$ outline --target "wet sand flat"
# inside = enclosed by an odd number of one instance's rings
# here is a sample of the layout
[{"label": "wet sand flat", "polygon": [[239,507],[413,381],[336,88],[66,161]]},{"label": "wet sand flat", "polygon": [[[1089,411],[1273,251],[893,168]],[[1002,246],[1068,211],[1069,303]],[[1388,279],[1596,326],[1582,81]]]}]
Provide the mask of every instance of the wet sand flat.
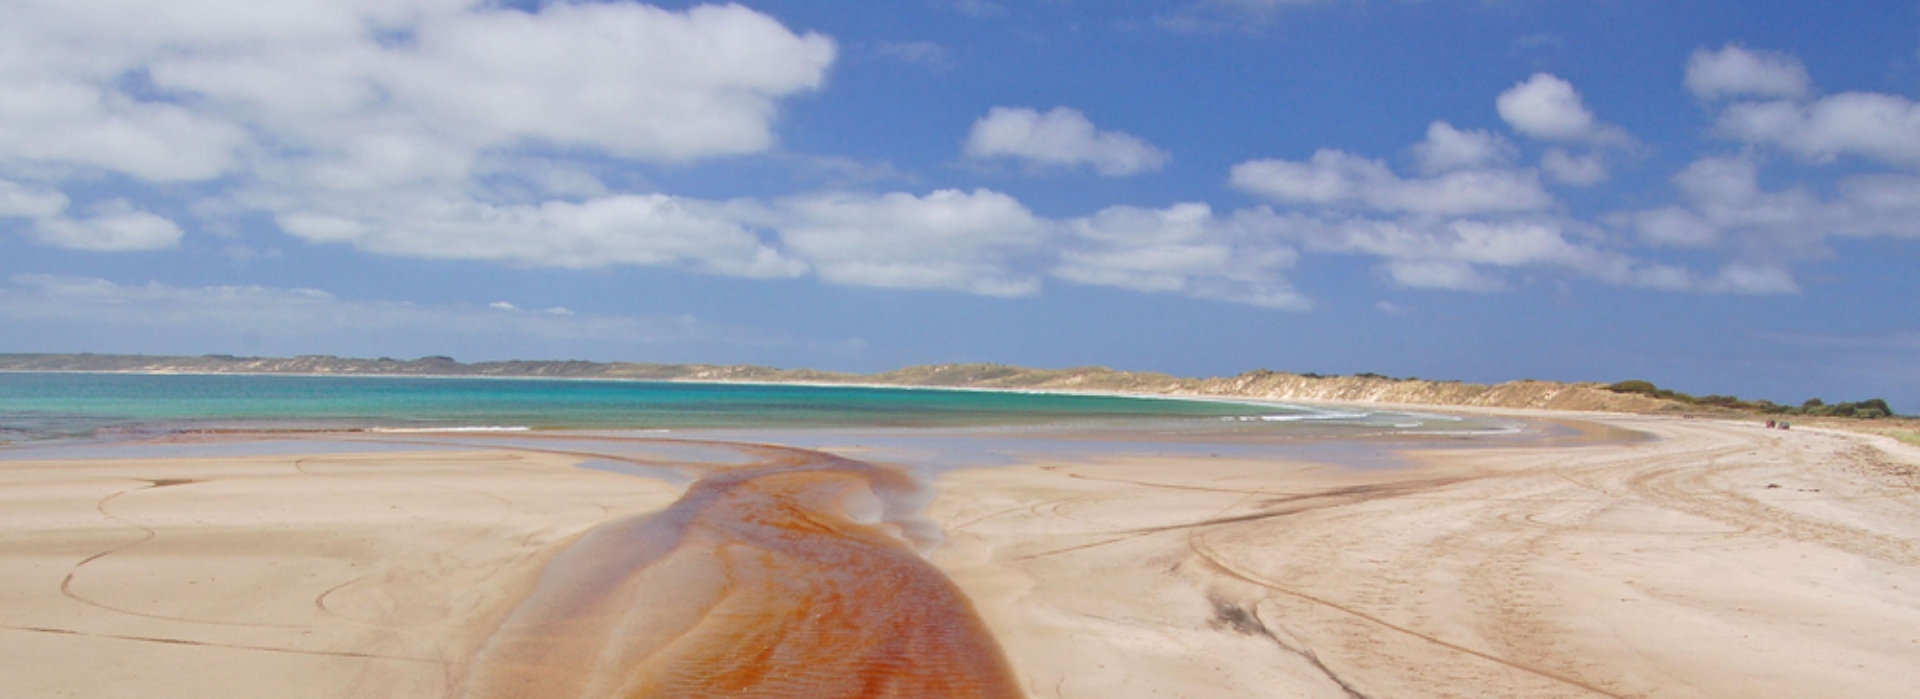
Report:
[{"label": "wet sand flat", "polygon": [[1594,445],[1448,450],[1415,454],[1418,467],[1390,472],[1356,472],[1305,464],[1117,459],[1102,463],[1050,463],[947,474],[929,513],[950,535],[936,558],[975,599],[1036,697],[1909,697],[1920,674],[1920,450],[1882,438],[1813,430],[1771,431],[1754,424],[1637,417],[1585,417],[1610,428],[1649,432],[1656,440]]},{"label": "wet sand flat", "polygon": [[[575,667],[554,697],[684,692],[703,675],[669,672],[637,684],[614,677],[651,657],[724,658],[732,638],[775,648],[753,618],[807,619],[812,611],[775,592],[699,598],[700,582],[747,569],[761,590],[821,590],[840,605],[862,601],[782,572],[815,557],[766,554],[765,540],[823,535],[870,544],[859,565],[899,562],[920,598],[956,593],[1002,653],[1016,693],[1039,697],[1906,697],[1920,660],[1920,453],[1890,440],[1814,430],[1772,431],[1756,425],[1662,418],[1579,416],[1613,429],[1652,433],[1653,441],[1419,452],[1412,467],[1387,471],[1243,458],[1105,456],[946,472],[923,516],[945,533],[931,553],[866,494],[883,477],[800,471],[727,495],[773,505],[746,528],[720,523],[691,538],[708,543],[631,565],[596,592],[542,599],[542,577],[621,534],[704,517],[679,484],[576,467],[587,456],[515,446],[438,451],[126,460],[0,461],[0,673],[19,696],[485,696],[473,678],[517,676],[547,620],[593,619],[597,629],[641,628],[619,637],[632,661],[534,660],[536,668]],[[819,639],[837,624],[791,625],[777,636]],[[615,604],[572,617],[565,599]],[[618,613],[647,618],[641,627],[600,624]],[[834,562],[854,554],[826,545],[806,548]],[[661,656],[657,648],[683,636],[701,641]],[[889,611],[854,626],[908,623]]]}]

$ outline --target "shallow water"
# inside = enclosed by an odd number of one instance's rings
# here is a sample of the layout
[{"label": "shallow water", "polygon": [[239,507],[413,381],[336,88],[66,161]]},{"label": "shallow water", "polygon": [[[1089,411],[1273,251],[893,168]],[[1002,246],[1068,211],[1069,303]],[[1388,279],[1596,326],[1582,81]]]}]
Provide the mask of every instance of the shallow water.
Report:
[{"label": "shallow water", "polygon": [[[1031,460],[1135,456],[1274,458],[1372,467],[1397,465],[1397,448],[1522,430],[1511,423],[1405,413],[1344,412],[1303,407],[1066,396],[804,387],[662,386],[630,383],[280,377],[13,377],[0,379],[0,422],[27,441],[0,449],[0,459],[206,457],[388,449],[514,449],[579,456],[584,467],[659,478],[687,490],[663,511],[600,525],[557,554],[459,673],[457,697],[1021,697],[1004,656],[964,595],[923,557],[941,534],[916,516],[929,494],[919,485],[942,470]],[[609,432],[499,431],[526,426],[587,428]]]},{"label": "shallow water", "polygon": [[534,590],[516,606],[469,666],[460,696],[478,699],[568,697],[957,697],[1020,697],[1008,663],[970,604],[954,585],[914,551],[927,543],[913,513],[917,484],[903,472],[810,450],[741,444],[756,462],[717,469],[693,484],[681,499],[665,510],[597,527],[550,561]]}]

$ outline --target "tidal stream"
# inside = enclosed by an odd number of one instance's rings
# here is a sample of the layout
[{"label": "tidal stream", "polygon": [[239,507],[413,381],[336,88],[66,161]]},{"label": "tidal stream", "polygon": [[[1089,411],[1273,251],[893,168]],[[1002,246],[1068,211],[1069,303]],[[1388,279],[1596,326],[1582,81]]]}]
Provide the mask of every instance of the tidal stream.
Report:
[{"label": "tidal stream", "polygon": [[1005,657],[963,593],[914,550],[929,545],[910,496],[919,486],[902,471],[815,451],[760,445],[728,445],[754,458],[750,463],[710,470],[665,510],[596,526],[551,560],[530,593],[515,606],[468,666],[458,696],[479,699],[775,697],[840,698],[1009,698],[1021,696]]}]

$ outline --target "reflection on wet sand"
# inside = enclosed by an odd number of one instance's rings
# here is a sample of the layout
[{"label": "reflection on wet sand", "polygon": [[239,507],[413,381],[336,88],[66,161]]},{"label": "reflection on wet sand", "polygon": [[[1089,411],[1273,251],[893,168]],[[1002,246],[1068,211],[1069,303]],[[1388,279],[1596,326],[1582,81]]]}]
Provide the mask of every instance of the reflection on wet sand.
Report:
[{"label": "reflection on wet sand", "polygon": [[589,532],[551,561],[533,590],[512,610],[470,664],[458,695],[472,698],[625,697],[1019,697],[1009,665],[975,612],[955,586],[913,551],[912,513],[905,501],[915,484],[900,472],[819,452],[766,446],[739,446],[758,461],[709,473],[664,511],[603,525]]}]

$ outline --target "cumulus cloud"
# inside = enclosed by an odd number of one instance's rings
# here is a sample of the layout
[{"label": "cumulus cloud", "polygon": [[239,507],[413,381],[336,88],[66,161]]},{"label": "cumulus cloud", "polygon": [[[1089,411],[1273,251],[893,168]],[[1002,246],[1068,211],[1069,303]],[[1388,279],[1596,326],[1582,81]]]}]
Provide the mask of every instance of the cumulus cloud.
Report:
[{"label": "cumulus cloud", "polygon": [[1009,195],[982,189],[973,191],[939,190],[923,196],[897,192],[879,195],[857,194],[822,194],[797,197],[778,202],[767,215],[791,253],[809,263],[822,280],[837,284],[910,289],[949,289],[994,296],[1025,296],[1038,292],[1041,283],[1035,274],[1023,268],[1022,260],[1044,250],[1050,225]]},{"label": "cumulus cloud", "polygon": [[1597,144],[1619,144],[1631,142],[1631,138],[1622,130],[1598,120],[1569,82],[1547,73],[1538,73],[1501,93],[1496,100],[1497,111],[1501,118],[1519,133],[1540,140]]},{"label": "cumulus cloud", "polygon": [[1216,217],[1208,205],[1187,202],[1162,209],[1118,206],[1066,223],[1070,241],[1052,275],[1074,283],[1124,288],[1149,293],[1172,293],[1291,310],[1307,310],[1313,305],[1308,298],[1294,290],[1282,273],[1298,261],[1298,252],[1289,245],[1260,238],[1258,230],[1233,220]]},{"label": "cumulus cloud", "polygon": [[294,236],[387,254],[571,267],[623,264],[675,264],[726,274],[790,276],[805,268],[759,243],[755,234],[676,198],[653,194],[613,194],[590,172],[597,159],[671,163],[768,150],[781,100],[820,87],[837,51],[832,39],[795,31],[740,5],[704,5],[677,12],[636,3],[549,3],[529,12],[471,0],[425,0],[255,3],[236,0],[199,0],[193,9],[127,0],[18,3],[0,32],[0,172],[32,172],[41,181],[0,187],[0,210],[39,219],[30,229],[42,242],[93,251],[151,249],[178,244],[180,227],[154,214],[130,211],[67,219],[47,213],[104,172],[153,183],[199,182],[211,192],[199,210],[221,217],[268,213]]},{"label": "cumulus cloud", "polygon": [[1088,166],[1103,176],[1126,176],[1160,169],[1170,158],[1169,154],[1136,137],[1121,132],[1099,130],[1079,111],[1063,106],[1044,113],[1030,108],[995,107],[973,124],[964,148],[967,155],[974,158],[1014,158],[1041,166],[1064,167]]},{"label": "cumulus cloud", "polygon": [[1627,224],[1637,229],[1641,238],[1651,244],[1658,246],[1693,247],[1705,247],[1717,243],[1721,236],[1717,226],[1700,215],[1683,207],[1669,206],[1656,209],[1635,212],[1626,218]]},{"label": "cumulus cloud", "polygon": [[1685,86],[1702,100],[1741,96],[1800,98],[1811,93],[1811,81],[1803,64],[1796,58],[1782,54],[1747,49],[1736,44],[1728,44],[1717,50],[1698,49],[1690,57],[1686,67]]},{"label": "cumulus cloud", "polygon": [[1781,266],[1758,264],[1737,260],[1725,266],[1705,285],[1706,290],[1717,293],[1749,295],[1784,294],[1798,293],[1801,289],[1790,272]]},{"label": "cumulus cloud", "polygon": [[115,201],[96,207],[92,215],[81,218],[54,216],[37,219],[32,234],[43,243],[71,249],[110,252],[150,251],[175,247],[184,234],[181,228],[170,219],[135,208],[125,201]]},{"label": "cumulus cloud", "polygon": [[276,221],[289,234],[317,243],[342,243],[380,254],[426,258],[479,260],[579,269],[621,265],[678,266],[737,276],[760,277],[793,277],[805,271],[806,265],[788,258],[746,226],[732,219],[719,204],[663,195],[615,195],[578,202],[548,201],[537,204],[495,205],[455,196],[432,197],[411,191],[404,196],[374,200],[358,197],[306,208],[289,207]]},{"label": "cumulus cloud", "polygon": [[0,217],[46,218],[54,216],[64,211],[70,203],[66,195],[54,190],[28,186],[0,179]]},{"label": "cumulus cloud", "polygon": [[1716,132],[1746,146],[1740,153],[1702,155],[1670,179],[1679,200],[1675,205],[1617,213],[1608,219],[1649,245],[1729,250],[1734,258],[1699,286],[1706,291],[1743,294],[1794,293],[1800,289],[1790,269],[1792,262],[1832,254],[1826,242],[1833,237],[1920,238],[1920,177],[1904,172],[1859,172],[1826,178],[1819,188],[1807,181],[1768,188],[1761,183],[1765,151],[1751,146],[1772,146],[1808,162],[1825,163],[1850,155],[1906,168],[1920,165],[1920,106],[1901,96],[1853,91],[1810,100],[1815,91],[1801,63],[1791,56],[1750,50],[1731,44],[1716,51],[1697,50],[1688,63],[1686,86],[1702,99],[1720,100]]},{"label": "cumulus cloud", "polygon": [[[549,4],[532,13],[460,3],[419,2],[417,17],[380,22],[378,9],[342,4],[312,31],[277,25],[265,31],[294,35],[280,48],[257,46],[246,35],[170,37],[153,56],[138,56],[128,69],[147,69],[157,87],[193,95],[216,115],[239,123],[263,126],[301,150],[335,151],[349,148],[366,135],[402,142],[426,142],[465,151],[529,144],[590,148],[621,157],[673,161],[764,150],[772,141],[770,127],[777,99],[819,87],[836,51],[832,41],[816,34],[797,35],[770,18],[740,6],[699,6],[680,13],[639,4]],[[404,33],[411,41],[382,42],[382,33]]]},{"label": "cumulus cloud", "polygon": [[1498,291],[1508,287],[1497,272],[1501,270],[1558,269],[1614,285],[1677,290],[1693,287],[1692,276],[1682,269],[1639,261],[1594,242],[1579,240],[1584,234],[1579,224],[1551,217],[1529,217],[1498,220],[1389,220],[1362,218],[1320,219],[1294,214],[1275,217],[1270,224],[1296,239],[1309,251],[1370,255],[1382,259],[1381,270],[1396,286],[1474,292]]},{"label": "cumulus cloud", "polygon": [[1405,179],[1393,173],[1384,163],[1336,150],[1324,149],[1307,161],[1269,159],[1244,162],[1232,167],[1229,183],[1236,188],[1282,203],[1358,207],[1380,211],[1433,215],[1451,215],[1538,210],[1550,206],[1553,200],[1532,171],[1512,169],[1452,170],[1432,177]]},{"label": "cumulus cloud", "polygon": [[1832,95],[1809,103],[1786,101],[1744,102],[1726,106],[1716,126],[1723,135],[1745,142],[1776,146],[1810,161],[1825,162],[1845,154],[1903,166],[1920,166],[1920,105],[1899,95],[1852,92]]},{"label": "cumulus cloud", "polygon": [[1430,123],[1425,139],[1412,148],[1421,171],[1426,174],[1435,174],[1455,170],[1508,165],[1517,154],[1517,149],[1505,139],[1488,131],[1478,130],[1470,131],[1458,129],[1443,120]]},{"label": "cumulus cloud", "polygon": [[1590,186],[1607,180],[1610,175],[1605,159],[1594,153],[1583,155],[1577,155],[1560,148],[1551,148],[1542,156],[1540,164],[1542,170],[1555,180],[1562,183],[1577,186]]},{"label": "cumulus cloud", "polygon": [[1831,236],[1920,238],[1920,177],[1902,174],[1857,175],[1840,179],[1832,196],[1823,197],[1801,185],[1766,191],[1760,184],[1760,164],[1745,156],[1708,156],[1695,161],[1671,179],[1683,204],[1629,213],[1619,218],[1644,240],[1657,245],[1708,247],[1731,244],[1751,264],[1765,263],[1766,275],[1749,271],[1734,275],[1746,282],[1725,286],[1746,289],[1786,289],[1786,284],[1754,282],[1786,273],[1781,266],[1788,260],[1824,254],[1824,241]]}]

